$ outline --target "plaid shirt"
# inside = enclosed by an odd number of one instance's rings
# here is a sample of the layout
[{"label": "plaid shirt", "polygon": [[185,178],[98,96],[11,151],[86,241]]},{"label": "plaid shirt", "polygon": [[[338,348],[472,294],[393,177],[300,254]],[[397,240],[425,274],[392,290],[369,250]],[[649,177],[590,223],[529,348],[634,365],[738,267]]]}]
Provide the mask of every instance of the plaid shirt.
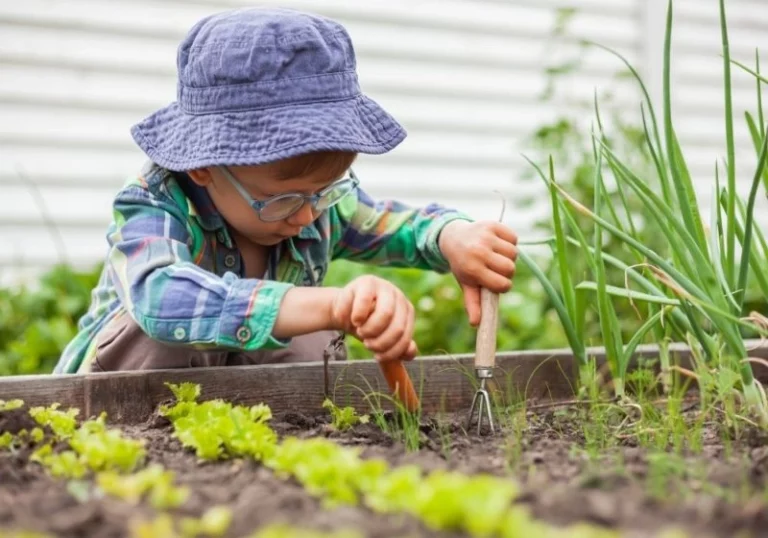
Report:
[{"label": "plaid shirt", "polygon": [[284,347],[290,342],[271,335],[283,295],[293,286],[316,286],[321,284],[332,259],[348,259],[382,266],[415,267],[445,273],[449,268],[436,243],[440,230],[454,219],[472,220],[463,213],[434,204],[414,209],[395,201],[374,201],[361,189],[324,213],[295,238],[287,239],[271,250],[265,279],[244,278],[244,264],[221,215],[217,212],[205,190],[194,184],[187,176],[147,163],[140,177],[128,181],[116,196],[113,209],[114,218],[107,231],[109,250],[99,284],[93,292],[90,310],[79,320],[78,333],[64,351],[53,373],[87,372],[95,355],[98,334],[113,319],[127,311],[149,337],[164,342],[203,348],[227,348],[246,351]]}]

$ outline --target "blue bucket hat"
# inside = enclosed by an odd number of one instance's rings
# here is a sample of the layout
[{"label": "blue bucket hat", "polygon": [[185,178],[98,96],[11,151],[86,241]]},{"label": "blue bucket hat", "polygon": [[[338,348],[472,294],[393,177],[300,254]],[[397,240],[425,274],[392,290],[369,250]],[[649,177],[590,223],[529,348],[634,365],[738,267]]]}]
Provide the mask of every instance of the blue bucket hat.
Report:
[{"label": "blue bucket hat", "polygon": [[287,9],[248,8],[232,10],[206,17],[193,26],[179,47],[177,54],[178,81],[176,101],[150,115],[130,129],[134,140],[154,163],[171,170],[180,171],[220,165],[257,165],[314,151],[335,150],[374,154],[385,153],[399,144],[407,135],[403,127],[376,103],[361,92],[356,72],[356,59],[350,36],[340,24],[320,16]]}]

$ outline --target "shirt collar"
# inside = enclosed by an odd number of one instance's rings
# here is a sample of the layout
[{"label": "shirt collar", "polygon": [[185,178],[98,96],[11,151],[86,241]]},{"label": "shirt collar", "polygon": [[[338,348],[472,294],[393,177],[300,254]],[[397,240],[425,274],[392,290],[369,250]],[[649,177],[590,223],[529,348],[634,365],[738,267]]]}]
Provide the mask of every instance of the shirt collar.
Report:
[{"label": "shirt collar", "polygon": [[223,218],[216,208],[208,193],[205,188],[198,185],[192,181],[186,173],[180,173],[180,183],[188,199],[189,211],[190,215],[197,219],[203,228],[209,231],[215,231],[226,227]]}]

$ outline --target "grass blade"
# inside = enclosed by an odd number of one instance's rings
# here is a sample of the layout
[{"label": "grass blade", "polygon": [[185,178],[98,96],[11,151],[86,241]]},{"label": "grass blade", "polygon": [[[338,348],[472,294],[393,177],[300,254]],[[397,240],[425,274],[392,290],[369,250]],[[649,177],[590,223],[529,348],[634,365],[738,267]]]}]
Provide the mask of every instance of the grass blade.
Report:
[{"label": "grass blade", "polygon": [[[617,180],[616,185],[629,226],[630,232],[632,236],[637,237],[638,233],[634,223],[627,199],[620,183]],[[608,141],[605,137],[599,107],[596,90],[593,98],[595,114],[600,135],[600,138],[603,144],[608,145]],[[624,229],[610,199],[609,198],[607,206],[608,211],[619,229]],[[601,187],[606,194],[606,198],[608,198],[606,186],[601,174],[600,179]]]},{"label": "grass blade", "polygon": [[[603,252],[603,259],[613,267],[622,271],[630,278],[650,294],[658,299],[662,302],[668,300],[678,300],[669,297],[658,287],[650,280],[645,277],[636,270],[625,263],[621,260]],[[674,309],[671,313],[671,322],[679,335],[682,339],[685,333],[692,330],[688,321],[683,312],[678,309]],[[570,237],[569,241],[578,246],[582,246]],[[590,251],[593,247],[587,246]],[[577,291],[583,291],[578,289],[577,285]]]},{"label": "grass blade", "polygon": [[[745,110],[745,118],[756,153],[759,155],[761,145],[761,141],[765,136],[758,131],[757,125],[749,112]],[[764,187],[768,194],[768,168],[764,168],[762,176]]]},{"label": "grass blade", "polygon": [[585,367],[587,364],[586,348],[581,337],[581,333],[576,331],[568,312],[564,304],[551,281],[541,269],[525,251],[521,250],[518,253],[518,259],[528,267],[541,284],[553,305],[557,313],[572,350],[580,365]]},{"label": "grass blade", "polygon": [[722,235],[720,205],[719,203],[720,193],[719,173],[717,165],[715,168],[715,186],[713,190],[712,197],[710,223],[710,246],[712,263],[719,279],[724,288],[727,297],[737,313],[741,309],[733,293],[728,285],[728,280],[724,272],[721,245]]},{"label": "grass blade", "polygon": [[[624,56],[610,48],[598,43],[586,40],[586,43],[599,48],[613,55],[623,62],[638,83],[647,102],[657,148],[655,152],[659,157],[660,162],[662,166],[659,167],[659,175],[663,179],[662,183],[667,185],[666,163],[663,156],[661,139],[659,133],[658,124],[652,101],[642,78],[633,66]],[[651,136],[647,136],[649,147],[654,147],[650,137]]]},{"label": "grass blade", "polygon": [[742,63],[736,60],[731,59],[731,62],[750,74],[757,78],[757,79],[763,83],[768,83],[768,78],[756,71],[748,67]]},{"label": "grass blade", "polygon": [[[743,301],[749,267],[749,261],[751,254],[751,244],[753,231],[754,209],[758,189],[766,164],[766,159],[768,156],[768,137],[764,137],[763,144],[748,199],[744,229],[744,238],[742,244],[742,254],[738,284],[736,291],[736,300],[739,305],[743,307]],[[734,192],[728,201],[736,197]],[[734,220],[735,218],[735,205],[734,207]],[[733,233],[734,238],[737,234]]]},{"label": "grass blade", "polygon": [[[664,296],[640,292],[625,288],[611,285],[606,285],[605,290],[609,295],[635,301],[636,300],[656,304],[675,306],[680,306],[680,300]],[[598,292],[599,288],[598,283],[593,281],[582,281],[576,287],[577,290],[586,290]]]},{"label": "grass blade", "polygon": [[[605,268],[602,258],[602,228],[595,223],[594,240],[594,253],[596,272],[598,313],[607,361],[613,377],[615,393],[617,397],[623,397],[625,380],[622,374],[622,357],[619,352],[622,341],[617,317],[612,303],[606,290],[607,286]],[[598,152],[593,136],[593,148],[596,158],[594,185],[594,211],[596,215],[600,214],[603,196],[602,165],[602,152]]]},{"label": "grass blade", "polygon": [[696,297],[701,298],[705,297],[704,293],[692,282],[684,275],[663,258],[634,238],[619,229],[601,217],[595,214],[572,197],[557,184],[557,189],[561,196],[573,206],[575,210],[592,219],[598,223],[604,228],[638,251],[651,260],[685,288],[687,292]]},{"label": "grass blade", "polygon": [[663,154],[657,152],[652,143],[645,115],[645,111],[641,102],[641,115],[644,133],[645,138],[659,177],[662,189],[663,198],[665,199],[668,204],[673,203],[673,195],[670,189],[669,182],[666,176],[666,172],[665,168],[666,164],[663,160]]},{"label": "grass blade", "polygon": [[[648,332],[658,324],[669,307],[664,307],[646,320],[643,324],[635,333],[625,347],[623,351],[624,357],[622,362],[625,366],[628,365],[630,360],[636,349]],[[622,373],[625,375],[626,371]]]},{"label": "grass blade", "polygon": [[[760,132],[760,136],[764,138],[766,136],[766,132],[764,128],[765,122],[762,103],[762,83],[759,77],[756,80],[757,101],[758,105],[758,122],[761,128]],[[756,72],[760,75],[760,60],[759,51],[757,48],[755,51],[755,56]]]},{"label": "grass blade", "polygon": [[727,189],[729,194],[726,212],[727,225],[726,232],[726,264],[729,280],[735,283],[736,260],[735,253],[735,234],[733,234],[735,214],[736,180],[735,145],[733,123],[733,110],[731,80],[730,51],[724,0],[719,0],[721,37],[723,56],[725,107],[725,119],[727,154]]},{"label": "grass blade", "polygon": [[[753,248],[754,255],[750,257],[750,265],[753,269],[753,273],[764,296],[768,298],[768,244],[759,226],[754,226],[753,233],[756,243]],[[737,226],[736,231],[738,239],[742,244],[744,240],[744,224],[737,219]],[[737,205],[743,220],[746,213],[746,209],[742,200],[737,200]]]},{"label": "grass blade", "polygon": [[[694,238],[684,224],[678,220],[673,209],[669,206],[641,180],[625,167],[609,149],[604,147],[608,160],[616,164],[616,172],[619,178],[627,182],[643,202],[646,208],[654,218],[669,241],[671,249],[680,267],[698,283],[706,288],[712,289],[712,281],[715,277],[714,273],[708,274],[709,262]],[[694,260],[689,259],[686,253],[692,254]]]},{"label": "grass blade", "polygon": [[[560,201],[557,196],[556,190],[550,186],[550,195],[552,203],[553,221],[553,225],[555,230],[556,248],[561,288],[566,308],[571,318],[575,315],[575,293],[567,259],[566,244],[565,237],[566,235],[560,215]],[[556,182],[552,157],[550,155],[549,160],[549,170],[550,178],[553,184]]]},{"label": "grass blade", "polygon": [[673,24],[672,1],[669,0],[668,4],[664,50],[663,73],[664,115],[666,144],[670,169],[678,200],[678,206],[681,211],[686,227],[690,230],[699,245],[706,245],[701,218],[698,214],[698,206],[692,184],[672,123],[671,96],[671,39]]}]

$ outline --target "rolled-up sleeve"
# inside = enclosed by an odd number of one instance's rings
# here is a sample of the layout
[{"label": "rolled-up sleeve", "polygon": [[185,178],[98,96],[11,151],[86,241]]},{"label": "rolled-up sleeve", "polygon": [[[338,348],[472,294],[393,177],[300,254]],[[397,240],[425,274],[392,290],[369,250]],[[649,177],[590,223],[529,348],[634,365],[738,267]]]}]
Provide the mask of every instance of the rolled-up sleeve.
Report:
[{"label": "rolled-up sleeve", "polygon": [[427,269],[442,273],[449,271],[448,264],[440,249],[438,240],[440,233],[447,224],[455,220],[473,221],[471,217],[459,211],[436,204],[430,204],[423,207],[412,207],[395,200],[374,200],[365,191],[358,189],[356,195],[350,196],[332,209],[331,220],[333,233],[333,257],[365,262],[375,265]]},{"label": "rolled-up sleeve", "polygon": [[203,348],[224,347],[248,351],[284,347],[289,341],[273,338],[272,333],[283,296],[294,284],[268,280],[240,278],[232,272],[220,277],[194,264],[190,248],[192,237],[178,208],[170,198],[165,199],[137,184],[125,188],[116,198],[114,205],[114,224],[108,235],[109,246],[108,267],[119,298],[127,311],[148,336],[159,341]]}]

